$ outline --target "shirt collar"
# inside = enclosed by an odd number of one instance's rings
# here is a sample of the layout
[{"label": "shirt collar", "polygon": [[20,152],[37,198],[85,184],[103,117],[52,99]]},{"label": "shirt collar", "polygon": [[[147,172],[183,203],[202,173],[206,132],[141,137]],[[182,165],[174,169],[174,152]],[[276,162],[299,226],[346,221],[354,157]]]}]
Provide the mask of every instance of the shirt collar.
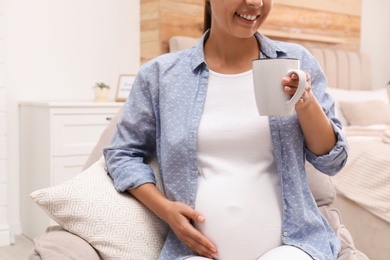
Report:
[{"label": "shirt collar", "polygon": [[191,54],[192,57],[190,57],[191,62],[191,66],[192,70],[193,70],[197,69],[200,65],[204,64],[207,67],[204,54],[204,43],[207,38],[208,38],[209,34],[209,30],[207,30],[203,35],[200,40],[198,44],[199,45],[196,45],[194,50]]},{"label": "shirt collar", "polygon": [[[261,52],[265,55],[266,58],[277,58],[284,54],[286,54],[287,50],[282,50],[281,46],[279,45],[277,41],[274,41],[256,31],[255,36],[259,44]],[[191,54],[191,67],[193,71],[203,64],[207,66],[206,63],[204,53],[204,43],[207,39],[209,35],[209,30],[207,30],[200,39],[199,43],[194,48]]]},{"label": "shirt collar", "polygon": [[264,54],[266,58],[277,58],[281,56],[281,54],[285,54],[286,52],[286,50],[282,50],[279,45],[277,41],[274,41],[263,35],[258,32],[256,32],[255,35],[260,45],[260,49],[263,54]]}]

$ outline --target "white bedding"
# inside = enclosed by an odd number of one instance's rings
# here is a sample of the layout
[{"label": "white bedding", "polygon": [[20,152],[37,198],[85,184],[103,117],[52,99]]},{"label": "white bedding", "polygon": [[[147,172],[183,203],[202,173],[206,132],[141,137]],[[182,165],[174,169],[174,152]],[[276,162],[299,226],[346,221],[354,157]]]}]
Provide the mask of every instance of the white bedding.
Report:
[{"label": "white bedding", "polygon": [[355,126],[344,127],[344,131],[347,136],[350,150],[347,164],[341,172],[333,178],[337,191],[358,204],[375,215],[389,222],[390,222],[390,130],[390,126],[378,125],[365,127]]}]

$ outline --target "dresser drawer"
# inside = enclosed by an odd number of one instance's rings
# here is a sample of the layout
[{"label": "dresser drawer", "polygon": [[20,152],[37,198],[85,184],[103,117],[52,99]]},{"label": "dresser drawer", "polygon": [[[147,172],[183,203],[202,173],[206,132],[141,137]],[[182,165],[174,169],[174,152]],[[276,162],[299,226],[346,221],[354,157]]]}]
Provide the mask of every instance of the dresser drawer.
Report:
[{"label": "dresser drawer", "polygon": [[113,114],[80,114],[76,115],[55,115],[53,118],[53,133],[55,133],[52,144],[53,156],[82,155],[86,155],[90,153],[99,139],[101,134],[108,124],[113,116]]},{"label": "dresser drawer", "polygon": [[88,156],[86,155],[83,155],[79,156],[71,156],[57,157],[53,159],[53,168],[51,182],[51,186],[57,185],[62,183],[70,179],[71,179],[77,175],[82,172],[82,169],[84,165],[88,158]]}]

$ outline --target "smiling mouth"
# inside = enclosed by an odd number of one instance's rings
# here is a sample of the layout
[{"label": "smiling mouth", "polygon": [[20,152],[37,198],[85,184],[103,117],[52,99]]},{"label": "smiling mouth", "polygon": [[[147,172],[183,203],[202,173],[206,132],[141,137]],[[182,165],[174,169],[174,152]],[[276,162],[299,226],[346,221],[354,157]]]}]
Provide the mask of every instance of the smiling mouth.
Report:
[{"label": "smiling mouth", "polygon": [[236,13],[236,15],[248,21],[252,21],[256,20],[258,16],[253,15],[249,15]]}]

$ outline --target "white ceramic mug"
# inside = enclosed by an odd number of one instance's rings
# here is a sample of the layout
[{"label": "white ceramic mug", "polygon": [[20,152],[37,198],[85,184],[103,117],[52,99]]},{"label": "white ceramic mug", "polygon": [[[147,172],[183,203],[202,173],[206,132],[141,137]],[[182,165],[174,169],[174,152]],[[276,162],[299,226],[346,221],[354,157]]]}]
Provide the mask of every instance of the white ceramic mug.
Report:
[{"label": "white ceramic mug", "polygon": [[[281,58],[279,59],[259,59],[253,61],[253,70],[254,90],[258,111],[261,116],[288,116],[293,114],[295,104],[296,104],[304,92],[306,85],[306,76],[305,72],[299,69],[300,65],[298,59],[291,59]],[[299,78],[299,85],[295,94],[292,96],[284,92],[282,81],[283,76],[289,76],[293,73],[296,73]]]}]

